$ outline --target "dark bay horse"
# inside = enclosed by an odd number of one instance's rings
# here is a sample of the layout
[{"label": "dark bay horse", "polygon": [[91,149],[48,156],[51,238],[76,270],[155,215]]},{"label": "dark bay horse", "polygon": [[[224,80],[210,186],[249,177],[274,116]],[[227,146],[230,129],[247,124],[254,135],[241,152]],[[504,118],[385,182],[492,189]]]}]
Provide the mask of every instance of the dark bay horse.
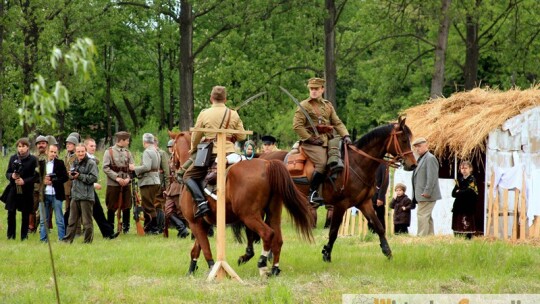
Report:
[{"label": "dark bay horse", "polygon": [[[370,131],[350,146],[344,148],[345,168],[333,182],[327,178],[322,187],[322,195],[326,204],[334,206],[329,233],[329,241],[323,248],[322,252],[324,261],[331,262],[331,254],[343,216],[348,208],[357,207],[373,225],[380,240],[380,244],[383,254],[391,258],[392,252],[385,236],[385,229],[379,221],[373,208],[371,199],[374,193],[375,175],[376,170],[380,163],[388,165],[402,163],[406,171],[416,168],[416,161],[411,150],[410,140],[413,135],[405,123],[405,119],[399,118],[398,122],[378,127]],[[282,158],[284,154],[276,153],[260,156],[264,158]],[[382,158],[388,153],[395,157],[391,161],[387,161]],[[297,185],[307,196],[308,186]],[[311,171],[306,175],[311,177]]]},{"label": "dark bay horse", "polygon": [[[306,196],[296,189],[292,180],[283,162],[278,160],[251,159],[253,160],[245,160],[231,166],[228,170],[226,178],[226,224],[233,224],[242,223],[245,227],[259,235],[263,242],[263,249],[258,264],[261,275],[267,274],[267,263],[269,251],[273,253],[273,262],[270,274],[277,275],[282,271],[278,268],[282,243],[281,220],[283,205],[287,209],[300,236],[309,241],[313,240],[311,229],[312,225]],[[195,204],[189,191],[184,187],[180,200],[181,209],[196,239],[191,252],[191,261],[188,273],[192,274],[197,269],[197,262],[201,249],[209,267],[213,266],[214,262],[207,234],[207,224],[216,224],[216,201],[208,197],[211,214],[202,218],[194,219]],[[183,136],[175,139],[175,149],[185,149],[187,145],[185,141],[187,137]]]}]

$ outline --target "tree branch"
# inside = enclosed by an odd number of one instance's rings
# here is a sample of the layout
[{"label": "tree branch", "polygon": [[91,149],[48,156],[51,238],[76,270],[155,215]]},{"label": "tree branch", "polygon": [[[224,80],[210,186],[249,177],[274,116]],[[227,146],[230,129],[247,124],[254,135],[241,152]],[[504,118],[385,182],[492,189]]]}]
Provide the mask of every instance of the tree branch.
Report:
[{"label": "tree branch", "polygon": [[402,84],[408,74],[409,70],[411,65],[419,59],[428,53],[429,53],[435,50],[435,48],[431,48],[433,49],[429,49],[421,53],[411,61],[407,64],[406,71],[404,75],[400,81]]}]

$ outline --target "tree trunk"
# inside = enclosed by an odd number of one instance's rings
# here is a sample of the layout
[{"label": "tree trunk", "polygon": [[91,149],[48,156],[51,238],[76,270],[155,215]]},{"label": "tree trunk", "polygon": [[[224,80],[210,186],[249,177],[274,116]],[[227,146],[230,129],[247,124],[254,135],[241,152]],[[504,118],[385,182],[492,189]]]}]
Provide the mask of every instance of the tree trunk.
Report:
[{"label": "tree trunk", "polygon": [[129,99],[125,96],[123,96],[123,100],[126,107],[132,120],[134,127],[134,133],[136,133],[137,132],[139,127],[138,118],[134,108],[131,103]]},{"label": "tree trunk", "polygon": [[161,129],[166,126],[165,106],[164,101],[164,83],[163,60],[162,46],[160,42],[159,41],[157,45],[158,57],[158,77],[159,85],[158,83],[159,89],[159,98],[160,104],[159,102],[160,120],[160,125],[159,123],[160,129]]},{"label": "tree trunk", "polygon": [[111,103],[111,112],[116,118],[118,122],[119,131],[120,130],[127,130],[126,124],[120,111],[116,105],[112,100]]},{"label": "tree trunk", "polygon": [[107,137],[105,141],[106,142],[108,141],[111,146],[113,145],[111,119],[112,121],[111,108],[111,64],[110,60],[112,50],[112,46],[105,46],[104,51],[104,59],[105,80],[106,84],[105,99],[106,108],[107,122]]},{"label": "tree trunk", "polygon": [[435,57],[434,70],[431,84],[430,97],[435,98],[442,97],[443,93],[445,69],[445,54],[446,52],[448,39],[450,22],[449,11],[451,3],[451,0],[441,0],[441,16],[438,33],[437,44],[435,51]]},{"label": "tree trunk", "polygon": [[[466,19],[466,55],[464,68],[463,72],[464,74],[465,90],[471,90],[477,86],[478,61],[479,59],[479,48],[478,33],[479,25],[473,15],[467,14]],[[475,5],[479,6],[480,2],[481,1],[477,0]]]},{"label": "tree trunk", "polygon": [[192,6],[188,0],[181,0],[180,25],[180,67],[179,71],[180,91],[180,108],[180,130],[187,131],[193,124],[194,104],[193,81],[194,68],[193,47],[193,19]]},{"label": "tree trunk", "polygon": [[336,11],[335,0],[326,0],[326,7],[328,15],[324,22],[325,38],[325,78],[326,82],[325,89],[325,98],[332,102],[332,103],[335,108],[337,107],[336,96],[336,87],[337,77],[335,57],[335,31],[336,15]]},{"label": "tree trunk", "polygon": [[[36,20],[34,9],[31,5],[30,0],[21,2],[21,6],[25,22],[23,22],[24,49],[23,54],[24,60],[22,64],[23,76],[23,95],[30,95],[31,85],[34,81],[35,75],[34,69],[38,59],[38,51],[39,29]],[[24,131],[24,135],[28,136],[33,129],[33,127],[24,123],[23,127]]]},{"label": "tree trunk", "polygon": [[174,87],[173,83],[174,79],[173,74],[174,69],[175,51],[171,50],[168,57],[169,61],[169,71],[168,75],[169,83],[169,116],[168,127],[171,131],[174,127],[175,122],[174,119],[175,104]]}]

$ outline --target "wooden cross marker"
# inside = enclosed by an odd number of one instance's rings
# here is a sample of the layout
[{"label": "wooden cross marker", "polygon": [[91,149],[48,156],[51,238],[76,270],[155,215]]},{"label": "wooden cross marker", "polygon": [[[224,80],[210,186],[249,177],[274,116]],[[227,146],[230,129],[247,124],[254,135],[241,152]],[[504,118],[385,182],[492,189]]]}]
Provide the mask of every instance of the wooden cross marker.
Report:
[{"label": "wooden cross marker", "polygon": [[226,274],[242,283],[244,282],[241,279],[226,261],[226,225],[225,221],[226,215],[226,209],[225,205],[226,195],[226,185],[225,181],[226,177],[226,134],[246,134],[251,135],[254,131],[241,131],[229,129],[190,128],[190,132],[202,132],[217,133],[217,157],[218,161],[217,170],[217,198],[218,196],[216,213],[217,235],[217,260],[207,278],[207,281],[211,281],[215,278],[221,280],[227,277]]}]

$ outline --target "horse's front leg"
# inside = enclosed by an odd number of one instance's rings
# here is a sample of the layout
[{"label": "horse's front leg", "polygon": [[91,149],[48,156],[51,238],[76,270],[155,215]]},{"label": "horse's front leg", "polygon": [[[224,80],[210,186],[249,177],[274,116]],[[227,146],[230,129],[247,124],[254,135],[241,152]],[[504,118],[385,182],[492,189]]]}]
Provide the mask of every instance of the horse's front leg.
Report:
[{"label": "horse's front leg", "polygon": [[334,205],[331,222],[329,232],[329,239],[328,244],[324,246],[322,251],[323,257],[323,261],[327,262],[331,262],[331,255],[334,244],[336,240],[340,225],[341,225],[343,216],[346,210],[344,206],[344,202],[340,202]]},{"label": "horse's front leg", "polygon": [[388,259],[392,259],[392,252],[385,235],[385,229],[382,225],[378,218],[373,206],[371,199],[370,199],[363,202],[359,207],[364,216],[371,222],[376,233],[378,234],[380,242],[380,246],[383,253]]},{"label": "horse's front leg", "polygon": [[190,225],[192,232],[195,237],[196,241],[195,243],[199,248],[198,253],[194,256],[195,244],[192,252],[192,264],[195,258],[195,263],[196,265],[196,260],[199,256],[201,249],[210,269],[214,266],[214,262],[211,251],[206,228],[203,224],[202,219],[198,219],[193,225]]}]

